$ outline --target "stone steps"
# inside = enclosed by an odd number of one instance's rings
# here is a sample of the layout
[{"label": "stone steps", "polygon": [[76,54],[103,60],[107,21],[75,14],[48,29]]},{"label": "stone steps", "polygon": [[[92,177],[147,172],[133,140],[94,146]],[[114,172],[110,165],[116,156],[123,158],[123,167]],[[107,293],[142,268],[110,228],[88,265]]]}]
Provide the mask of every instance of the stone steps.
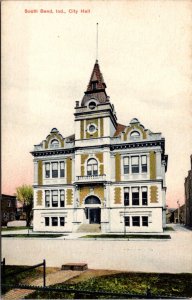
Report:
[{"label": "stone steps", "polygon": [[90,233],[95,232],[101,232],[101,228],[100,224],[81,224],[78,228],[76,232],[92,232]]}]

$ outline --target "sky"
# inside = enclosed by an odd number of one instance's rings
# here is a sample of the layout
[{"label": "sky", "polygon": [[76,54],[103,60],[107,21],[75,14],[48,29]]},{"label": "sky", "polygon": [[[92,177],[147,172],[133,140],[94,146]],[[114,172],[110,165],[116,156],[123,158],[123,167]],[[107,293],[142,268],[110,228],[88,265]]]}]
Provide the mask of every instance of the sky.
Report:
[{"label": "sky", "polygon": [[[2,1],[2,102],[1,117],[2,139],[2,160],[1,164],[2,174],[2,193],[9,194],[14,194],[17,187],[23,184],[33,184],[33,158],[30,153],[33,149],[33,145],[40,143],[50,132],[53,127],[57,128],[64,137],[74,133],[74,113],[75,101],[81,101],[89,80],[96,58],[96,23],[99,22],[98,60],[107,88],[107,93],[115,107],[119,123],[128,125],[131,119],[135,117],[148,129],[154,132],[161,132],[165,140],[165,150],[169,157],[168,162],[168,170],[166,174],[167,194],[167,203],[169,207],[177,207],[177,200],[184,204],[184,179],[187,175],[190,168],[190,156],[192,152],[192,46],[192,2],[183,0],[179,1],[88,1]],[[47,10],[52,9],[53,13],[41,13],[40,9]],[[24,11],[38,10],[37,14]],[[57,13],[56,10],[63,10],[65,13]],[[80,10],[89,10],[85,14]]]}]

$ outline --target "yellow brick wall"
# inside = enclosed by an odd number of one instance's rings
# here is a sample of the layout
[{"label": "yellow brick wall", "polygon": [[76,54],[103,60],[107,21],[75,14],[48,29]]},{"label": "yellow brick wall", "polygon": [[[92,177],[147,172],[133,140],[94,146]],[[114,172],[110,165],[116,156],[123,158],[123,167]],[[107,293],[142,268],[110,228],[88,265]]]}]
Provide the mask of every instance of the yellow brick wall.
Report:
[{"label": "yellow brick wall", "polygon": [[43,197],[43,193],[42,190],[38,190],[37,193],[37,200],[36,204],[37,206],[41,206],[42,204]]},{"label": "yellow brick wall", "polygon": [[42,185],[43,183],[43,164],[41,160],[39,160],[38,163],[38,185]]},{"label": "yellow brick wall", "polygon": [[[90,134],[87,130],[86,134],[86,137],[87,139],[92,138],[97,138],[98,136],[98,130],[97,131],[96,129],[96,132],[92,134]],[[97,127],[97,129],[98,129],[98,119],[92,119],[90,120],[86,120],[86,130],[87,128],[87,126],[92,123],[94,123]]]},{"label": "yellow brick wall", "polygon": [[72,205],[73,203],[73,190],[71,189],[67,189],[67,205]]},{"label": "yellow brick wall", "polygon": [[119,187],[115,187],[114,190],[114,203],[117,204],[121,204],[121,188]]},{"label": "yellow brick wall", "polygon": [[115,153],[115,180],[117,181],[121,181],[121,156],[118,152],[116,155]]},{"label": "yellow brick wall", "polygon": [[67,169],[67,184],[71,184],[72,182],[72,158],[68,157],[66,161]]},{"label": "yellow brick wall", "polygon": [[153,203],[157,203],[158,201],[158,187],[156,186],[151,186],[150,189],[150,202]]},{"label": "yellow brick wall", "polygon": [[155,180],[156,178],[156,153],[154,151],[150,151],[150,178],[151,180]]}]

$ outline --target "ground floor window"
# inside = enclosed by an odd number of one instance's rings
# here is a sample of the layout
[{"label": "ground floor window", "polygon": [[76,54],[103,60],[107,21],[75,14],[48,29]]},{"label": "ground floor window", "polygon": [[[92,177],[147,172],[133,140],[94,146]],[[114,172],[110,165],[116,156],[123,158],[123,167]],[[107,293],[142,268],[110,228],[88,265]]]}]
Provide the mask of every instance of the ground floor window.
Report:
[{"label": "ground floor window", "polygon": [[65,226],[65,217],[45,217],[45,226],[63,226],[61,227]]},{"label": "ground floor window", "polygon": [[125,216],[124,219],[124,225],[127,226],[135,226],[133,227],[139,226],[143,226],[147,227],[148,225],[148,216],[141,216],[143,217],[138,216],[134,216],[130,217],[131,216]]},{"label": "ground floor window", "polygon": [[130,226],[130,217],[128,216],[124,218],[125,226]]}]

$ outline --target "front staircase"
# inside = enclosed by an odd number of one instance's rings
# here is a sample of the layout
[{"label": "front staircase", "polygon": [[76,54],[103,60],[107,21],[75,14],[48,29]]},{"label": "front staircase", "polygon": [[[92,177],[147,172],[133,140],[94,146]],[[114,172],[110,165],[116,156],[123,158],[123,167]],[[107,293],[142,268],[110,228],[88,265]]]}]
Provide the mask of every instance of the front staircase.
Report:
[{"label": "front staircase", "polygon": [[97,232],[95,233],[100,232],[101,232],[101,225],[99,224],[81,224],[78,228],[76,232],[81,232],[92,233]]}]

